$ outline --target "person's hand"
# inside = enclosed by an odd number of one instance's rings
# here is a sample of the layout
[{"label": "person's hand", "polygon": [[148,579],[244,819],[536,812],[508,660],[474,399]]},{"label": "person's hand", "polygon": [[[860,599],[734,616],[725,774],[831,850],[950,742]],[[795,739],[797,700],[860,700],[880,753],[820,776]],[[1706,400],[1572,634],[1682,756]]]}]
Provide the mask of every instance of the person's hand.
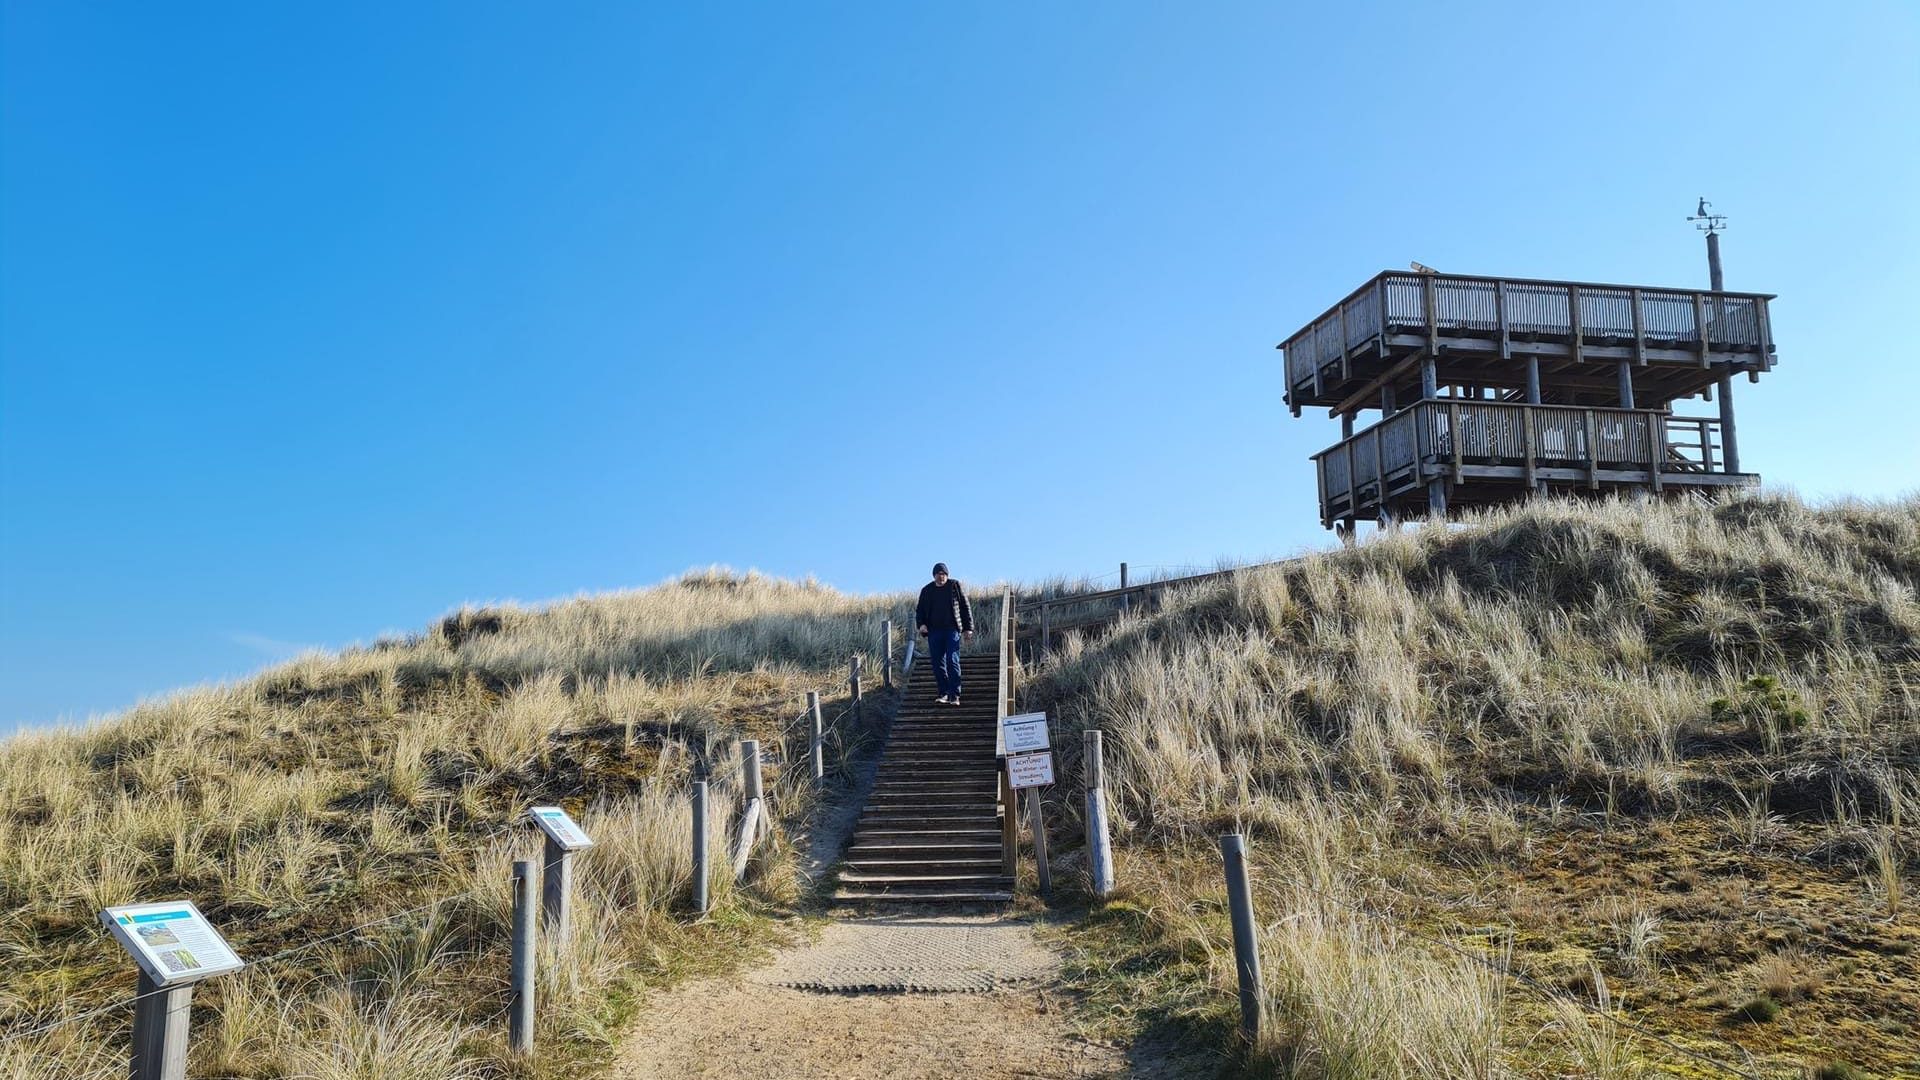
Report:
[{"label": "person's hand", "polygon": [[918,628],[918,634],[925,637],[928,633],[928,627],[925,625],[920,625]]},{"label": "person's hand", "polygon": [[970,641],[974,636],[974,631],[969,630],[964,632],[964,639]]}]

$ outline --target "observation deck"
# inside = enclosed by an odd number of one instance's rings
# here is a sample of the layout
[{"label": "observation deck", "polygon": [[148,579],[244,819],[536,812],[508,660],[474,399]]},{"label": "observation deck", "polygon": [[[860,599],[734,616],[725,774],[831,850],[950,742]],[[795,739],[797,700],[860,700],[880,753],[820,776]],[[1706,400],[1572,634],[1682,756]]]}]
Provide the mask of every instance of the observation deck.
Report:
[{"label": "observation deck", "polygon": [[1530,361],[1535,362],[1534,384],[1547,383],[1548,402],[1567,405],[1618,405],[1618,366],[1628,361],[1638,405],[1662,405],[1706,391],[1727,373],[1744,370],[1752,379],[1775,364],[1768,305],[1772,295],[1558,281],[1385,271],[1284,341],[1288,406],[1296,417],[1304,407],[1321,406],[1348,417],[1381,401],[1422,399],[1422,361],[1438,364],[1440,381],[1481,390],[1525,392]]},{"label": "observation deck", "polygon": [[1445,508],[1513,501],[1539,489],[1597,493],[1625,488],[1664,490],[1740,486],[1759,482],[1756,475],[1730,471],[1723,451],[1720,419],[1674,416],[1660,410],[1578,407],[1464,400],[1439,399],[1416,402],[1315,456],[1322,523],[1330,528],[1336,521],[1395,519],[1433,510],[1428,504],[1432,481],[1444,482]]}]

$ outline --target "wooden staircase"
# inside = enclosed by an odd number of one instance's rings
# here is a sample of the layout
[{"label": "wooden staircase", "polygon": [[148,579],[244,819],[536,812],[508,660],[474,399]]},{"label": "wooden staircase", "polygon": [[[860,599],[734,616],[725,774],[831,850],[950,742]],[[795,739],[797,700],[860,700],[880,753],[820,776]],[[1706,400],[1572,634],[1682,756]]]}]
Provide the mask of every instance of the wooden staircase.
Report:
[{"label": "wooden staircase", "polygon": [[999,711],[995,698],[999,656],[989,653],[962,656],[966,692],[961,706],[938,705],[931,664],[916,664],[882,754],[874,786],[856,826],[852,844],[842,859],[835,901],[848,905],[1002,903],[1012,900],[1012,881],[1003,873],[996,745]]}]

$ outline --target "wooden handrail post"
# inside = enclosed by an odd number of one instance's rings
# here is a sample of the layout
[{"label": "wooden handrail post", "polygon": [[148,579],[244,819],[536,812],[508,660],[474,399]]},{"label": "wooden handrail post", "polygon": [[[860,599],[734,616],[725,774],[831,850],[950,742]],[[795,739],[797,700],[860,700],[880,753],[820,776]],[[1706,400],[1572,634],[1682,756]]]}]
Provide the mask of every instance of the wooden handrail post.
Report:
[{"label": "wooden handrail post", "polygon": [[1017,880],[1018,825],[1018,811],[1015,791],[1011,786],[1005,759],[1003,755],[999,761],[999,799],[1001,808],[1002,850],[1002,871],[1009,879]]},{"label": "wooden handrail post", "polygon": [[883,684],[885,688],[890,689],[894,688],[893,649],[893,625],[891,619],[881,621],[881,655],[883,663]]}]

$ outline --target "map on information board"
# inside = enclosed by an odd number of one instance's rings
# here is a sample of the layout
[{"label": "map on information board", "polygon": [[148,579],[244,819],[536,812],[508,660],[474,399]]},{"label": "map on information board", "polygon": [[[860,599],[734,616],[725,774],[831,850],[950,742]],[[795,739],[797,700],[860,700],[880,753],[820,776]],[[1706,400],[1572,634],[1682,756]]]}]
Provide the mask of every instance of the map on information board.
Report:
[{"label": "map on information board", "polygon": [[595,844],[562,807],[533,807],[529,812],[537,825],[562,848],[569,851],[585,849]]},{"label": "map on information board", "polygon": [[1049,749],[1050,743],[1046,713],[1040,712],[1005,717],[1002,721],[1004,738],[1005,753],[1012,754]]},{"label": "map on information board", "polygon": [[101,918],[149,977],[163,986],[188,983],[241,968],[245,965],[190,900],[111,908],[101,912]]}]

